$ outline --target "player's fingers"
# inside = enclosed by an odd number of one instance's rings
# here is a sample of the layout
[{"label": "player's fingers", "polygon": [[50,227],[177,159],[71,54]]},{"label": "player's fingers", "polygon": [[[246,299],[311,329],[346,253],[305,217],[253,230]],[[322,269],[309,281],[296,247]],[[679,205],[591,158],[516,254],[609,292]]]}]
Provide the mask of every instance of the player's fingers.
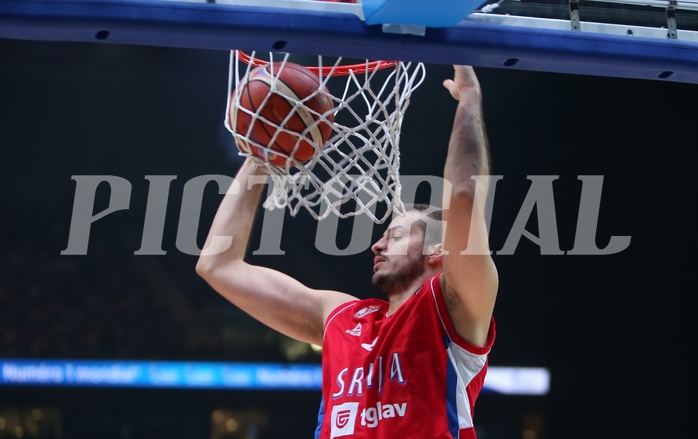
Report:
[{"label": "player's fingers", "polygon": [[443,85],[450,93],[454,99],[459,100],[460,98],[459,88],[454,81],[455,80],[449,79],[447,79],[443,81]]}]

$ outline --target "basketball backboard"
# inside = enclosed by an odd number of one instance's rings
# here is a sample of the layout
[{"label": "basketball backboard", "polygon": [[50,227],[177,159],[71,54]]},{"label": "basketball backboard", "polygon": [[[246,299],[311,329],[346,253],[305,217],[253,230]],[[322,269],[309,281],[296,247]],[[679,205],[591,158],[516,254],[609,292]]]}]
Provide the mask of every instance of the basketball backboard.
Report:
[{"label": "basketball backboard", "polygon": [[455,0],[440,0],[436,2],[409,2],[396,13],[393,0],[358,0],[357,4],[303,0],[80,0],[0,0],[0,37],[32,40],[104,42],[192,48],[262,50],[447,64],[462,63],[476,66],[693,83],[698,83],[698,0],[531,0],[491,0],[472,3]]}]

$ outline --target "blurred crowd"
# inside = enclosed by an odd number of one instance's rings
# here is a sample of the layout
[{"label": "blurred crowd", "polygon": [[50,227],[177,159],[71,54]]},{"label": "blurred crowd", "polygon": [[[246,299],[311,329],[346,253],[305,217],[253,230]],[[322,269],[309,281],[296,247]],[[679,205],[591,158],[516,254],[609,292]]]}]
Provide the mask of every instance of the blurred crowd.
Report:
[{"label": "blurred crowd", "polygon": [[316,361],[320,357],[307,347],[299,346],[257,323],[228,303],[205,284],[194,272],[195,257],[175,252],[157,256],[138,256],[126,244],[126,236],[140,233],[123,224],[106,233],[102,230],[92,230],[87,255],[60,255],[67,245],[69,226],[62,218],[52,218],[39,208],[32,209],[8,202],[0,212],[0,310],[0,358],[48,358],[224,361]]}]

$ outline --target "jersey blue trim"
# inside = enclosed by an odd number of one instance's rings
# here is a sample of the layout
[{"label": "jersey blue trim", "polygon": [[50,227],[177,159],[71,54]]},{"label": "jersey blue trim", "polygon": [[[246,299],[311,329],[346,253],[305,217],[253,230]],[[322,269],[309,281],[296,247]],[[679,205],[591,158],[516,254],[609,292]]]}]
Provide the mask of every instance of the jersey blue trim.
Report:
[{"label": "jersey blue trim", "polygon": [[[455,369],[451,361],[447,361],[446,393],[446,407],[448,424],[448,428],[453,438],[459,438],[459,428],[457,398],[457,393],[458,377]],[[444,341],[447,347],[449,346],[450,342],[446,336],[444,336]]]},{"label": "jersey blue trim", "polygon": [[325,409],[324,398],[325,397],[321,398],[319,410],[318,415],[318,421],[315,432],[314,437],[314,439],[319,439],[321,432],[324,419]]}]

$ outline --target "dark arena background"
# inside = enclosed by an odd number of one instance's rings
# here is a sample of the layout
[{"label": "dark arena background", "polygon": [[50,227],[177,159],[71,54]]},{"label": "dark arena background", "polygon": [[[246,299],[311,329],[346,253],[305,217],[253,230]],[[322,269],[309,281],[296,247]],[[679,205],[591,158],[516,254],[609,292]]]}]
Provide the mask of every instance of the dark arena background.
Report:
[{"label": "dark arena background", "polygon": [[[691,384],[696,381],[691,357],[696,333],[693,322],[695,215],[696,85],[652,81],[478,68],[495,175],[501,175],[493,208],[491,241],[501,280],[495,315],[498,333],[490,366],[543,368],[550,373],[549,391],[541,395],[482,393],[475,416],[480,439],[677,438],[694,436]],[[0,46],[0,360],[6,368],[20,360],[147,362],[319,365],[320,352],[272,333],[225,302],[193,272],[197,257],[179,250],[176,243],[183,185],[196,176],[216,174],[233,176],[240,163],[230,134],[224,128],[229,52],[105,44],[0,40]],[[0,437],[85,439],[180,438],[312,438],[320,396],[318,390],[112,386],[106,384],[78,386],[23,384],[6,379],[0,386]],[[314,247],[317,222],[302,211],[296,218],[285,216],[282,240],[283,255],[251,256],[249,260],[283,270],[313,287],[338,289],[364,297],[372,296],[370,251],[344,256],[325,256]],[[453,72],[449,65],[428,65],[427,82],[415,92],[404,122],[401,151],[402,175],[441,175],[455,104],[440,83]],[[93,222],[87,255],[61,255],[68,243],[77,176],[119,176],[131,184],[130,206]],[[533,237],[540,235],[535,209],[513,254],[495,254],[503,248],[531,184],[530,176],[557,176],[554,185],[560,255],[545,254]],[[604,176],[595,245],[603,250],[613,237],[631,236],[629,247],[613,255],[565,255],[574,245],[582,184],[579,176]],[[150,176],[172,175],[160,255],[139,255]],[[197,241],[201,246],[220,199],[214,184],[209,186],[201,210]],[[105,209],[110,195],[106,185],[99,188],[94,212]],[[351,220],[342,220],[337,247],[347,246]]]}]

